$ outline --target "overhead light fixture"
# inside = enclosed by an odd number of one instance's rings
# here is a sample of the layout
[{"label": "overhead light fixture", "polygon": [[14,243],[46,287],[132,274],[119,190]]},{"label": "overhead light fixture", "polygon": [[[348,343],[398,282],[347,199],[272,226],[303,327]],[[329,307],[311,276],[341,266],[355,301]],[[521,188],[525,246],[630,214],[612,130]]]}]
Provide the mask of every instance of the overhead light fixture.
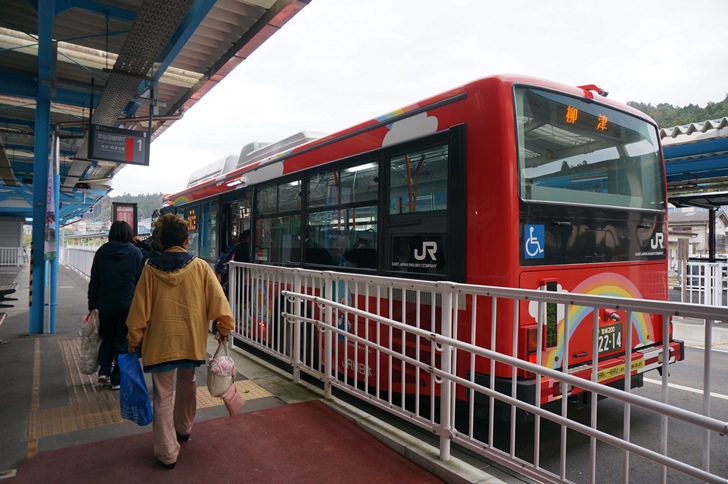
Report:
[{"label": "overhead light fixture", "polygon": [[367,163],[365,164],[348,168],[344,170],[344,171],[352,173],[369,169],[377,167],[375,163]]}]

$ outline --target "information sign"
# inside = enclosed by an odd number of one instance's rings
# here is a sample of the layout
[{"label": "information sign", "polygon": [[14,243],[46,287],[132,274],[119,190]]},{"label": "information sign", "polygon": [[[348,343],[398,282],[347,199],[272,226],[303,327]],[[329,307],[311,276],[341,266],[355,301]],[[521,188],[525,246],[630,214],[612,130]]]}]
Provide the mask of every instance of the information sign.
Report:
[{"label": "information sign", "polygon": [[91,125],[89,136],[89,159],[100,160],[141,165],[149,166],[149,133],[145,131],[136,131],[97,125]]}]

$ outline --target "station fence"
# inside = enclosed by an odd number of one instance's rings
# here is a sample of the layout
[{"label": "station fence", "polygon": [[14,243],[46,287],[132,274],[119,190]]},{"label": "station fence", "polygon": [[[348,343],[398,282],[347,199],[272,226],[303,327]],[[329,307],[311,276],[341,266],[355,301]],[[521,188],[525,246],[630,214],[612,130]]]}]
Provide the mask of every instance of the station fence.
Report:
[{"label": "station fence", "polygon": [[[654,482],[678,482],[688,478],[711,483],[727,483],[726,477],[711,469],[711,459],[725,452],[728,423],[724,403],[711,398],[711,351],[703,351],[702,403],[691,409],[670,404],[667,367],[674,357],[660,358],[661,386],[659,398],[649,398],[631,387],[631,378],[624,379],[624,389],[600,384],[597,335],[593,334],[590,380],[540,365],[544,323],[539,325],[536,361],[530,362],[515,358],[521,334],[511,329],[513,344],[511,355],[475,345],[476,311],[471,322],[459,321],[458,308],[488,307],[495,322],[502,307],[519,308],[521,300],[536,305],[541,316],[546,303],[555,303],[568,315],[571,307],[589,308],[596,316],[601,308],[617,308],[627,313],[626,322],[638,313],[662,315],[664,334],[668,334],[671,316],[704,319],[705,347],[711,349],[713,323],[726,317],[724,308],[713,306],[436,282],[230,262],[228,293],[237,324],[232,338],[288,364],[297,383],[305,373],[321,381],[328,399],[336,388],[439,437],[439,458],[449,460],[452,443],[540,482],[630,482],[630,471],[647,463],[655,469]],[[535,375],[537,389],[545,379],[557,380],[570,398],[561,398],[548,408],[516,397],[516,380],[520,369]],[[493,378],[487,383],[475,379],[476,360],[489,363],[491,375],[497,365],[505,365],[512,370],[510,389],[496,388]],[[588,476],[567,472],[572,440],[588,442]],[[614,399],[623,405],[623,420],[618,426],[599,421],[599,396]],[[591,396],[590,418],[577,417],[569,400],[582,390]],[[650,435],[631,431],[634,420],[651,414],[660,427]],[[668,447],[668,432],[677,419],[690,428],[679,446]],[[546,434],[558,436],[558,459],[542,459],[542,454],[556,450],[540,448]],[[683,449],[688,441],[700,450],[701,462],[690,462]],[[438,333],[420,325],[422,317],[442,322]],[[605,460],[604,445],[617,449],[620,461]],[[493,323],[488,341],[497,341],[503,330]],[[414,315],[396,307],[395,301],[412,303]],[[521,415],[532,416],[530,430],[524,433]],[[625,330],[625,347],[632,347],[632,330]],[[632,354],[627,351],[623,368],[632,368]],[[498,423],[498,412],[506,412],[506,423]],[[404,397],[401,388],[409,388],[413,394]],[[419,388],[434,388],[427,396]],[[462,362],[468,362],[467,372],[462,370]],[[581,453],[571,459],[585,459]]]},{"label": "station fence", "polygon": [[0,266],[20,266],[24,264],[26,257],[23,247],[0,247]]},{"label": "station fence", "polygon": [[728,262],[724,261],[709,262],[697,261],[688,261],[686,265],[686,277],[680,279],[682,294],[681,301],[686,302],[724,306],[728,305],[725,294],[728,289]]},{"label": "station fence", "polygon": [[61,247],[59,251],[60,253],[59,261],[75,270],[88,278],[90,275],[94,257],[97,247],[81,248],[77,248]]}]

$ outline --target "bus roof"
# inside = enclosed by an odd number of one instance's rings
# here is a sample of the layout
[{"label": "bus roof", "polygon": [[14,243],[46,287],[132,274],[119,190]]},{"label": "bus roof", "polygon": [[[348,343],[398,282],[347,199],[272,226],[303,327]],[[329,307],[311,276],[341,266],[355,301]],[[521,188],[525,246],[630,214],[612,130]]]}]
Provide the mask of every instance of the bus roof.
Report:
[{"label": "bus roof", "polygon": [[[274,143],[252,142],[243,147],[234,170],[220,174],[215,181],[218,185],[227,184],[218,190],[209,190],[206,185],[213,182],[214,178],[201,179],[194,186],[190,185],[184,190],[165,197],[165,202],[174,203],[176,199],[185,202],[230,190],[226,187],[243,186],[259,178],[252,173],[273,162],[308,151],[304,145],[309,144],[313,147],[358,133],[415,113],[463,93],[484,82],[498,82],[504,84],[519,84],[532,85],[564,92],[579,97],[593,99],[599,94],[598,101],[647,120],[656,125],[647,115],[623,103],[606,98],[607,93],[593,85],[574,86],[535,77],[512,74],[502,74],[482,78],[438,94],[406,107],[327,136],[322,134],[303,131]],[[199,195],[190,197],[195,191],[201,191]]]}]

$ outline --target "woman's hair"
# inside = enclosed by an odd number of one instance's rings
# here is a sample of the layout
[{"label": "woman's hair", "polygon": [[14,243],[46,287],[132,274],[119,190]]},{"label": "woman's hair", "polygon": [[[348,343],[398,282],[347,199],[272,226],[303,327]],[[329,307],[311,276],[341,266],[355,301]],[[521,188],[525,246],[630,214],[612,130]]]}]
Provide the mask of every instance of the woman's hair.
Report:
[{"label": "woman's hair", "polygon": [[109,232],[109,241],[131,242],[134,236],[132,227],[125,221],[116,221],[112,223]]},{"label": "woman's hair", "polygon": [[175,246],[184,247],[185,242],[188,237],[188,222],[175,214],[164,214],[156,222],[153,234],[153,239],[165,249]]}]

